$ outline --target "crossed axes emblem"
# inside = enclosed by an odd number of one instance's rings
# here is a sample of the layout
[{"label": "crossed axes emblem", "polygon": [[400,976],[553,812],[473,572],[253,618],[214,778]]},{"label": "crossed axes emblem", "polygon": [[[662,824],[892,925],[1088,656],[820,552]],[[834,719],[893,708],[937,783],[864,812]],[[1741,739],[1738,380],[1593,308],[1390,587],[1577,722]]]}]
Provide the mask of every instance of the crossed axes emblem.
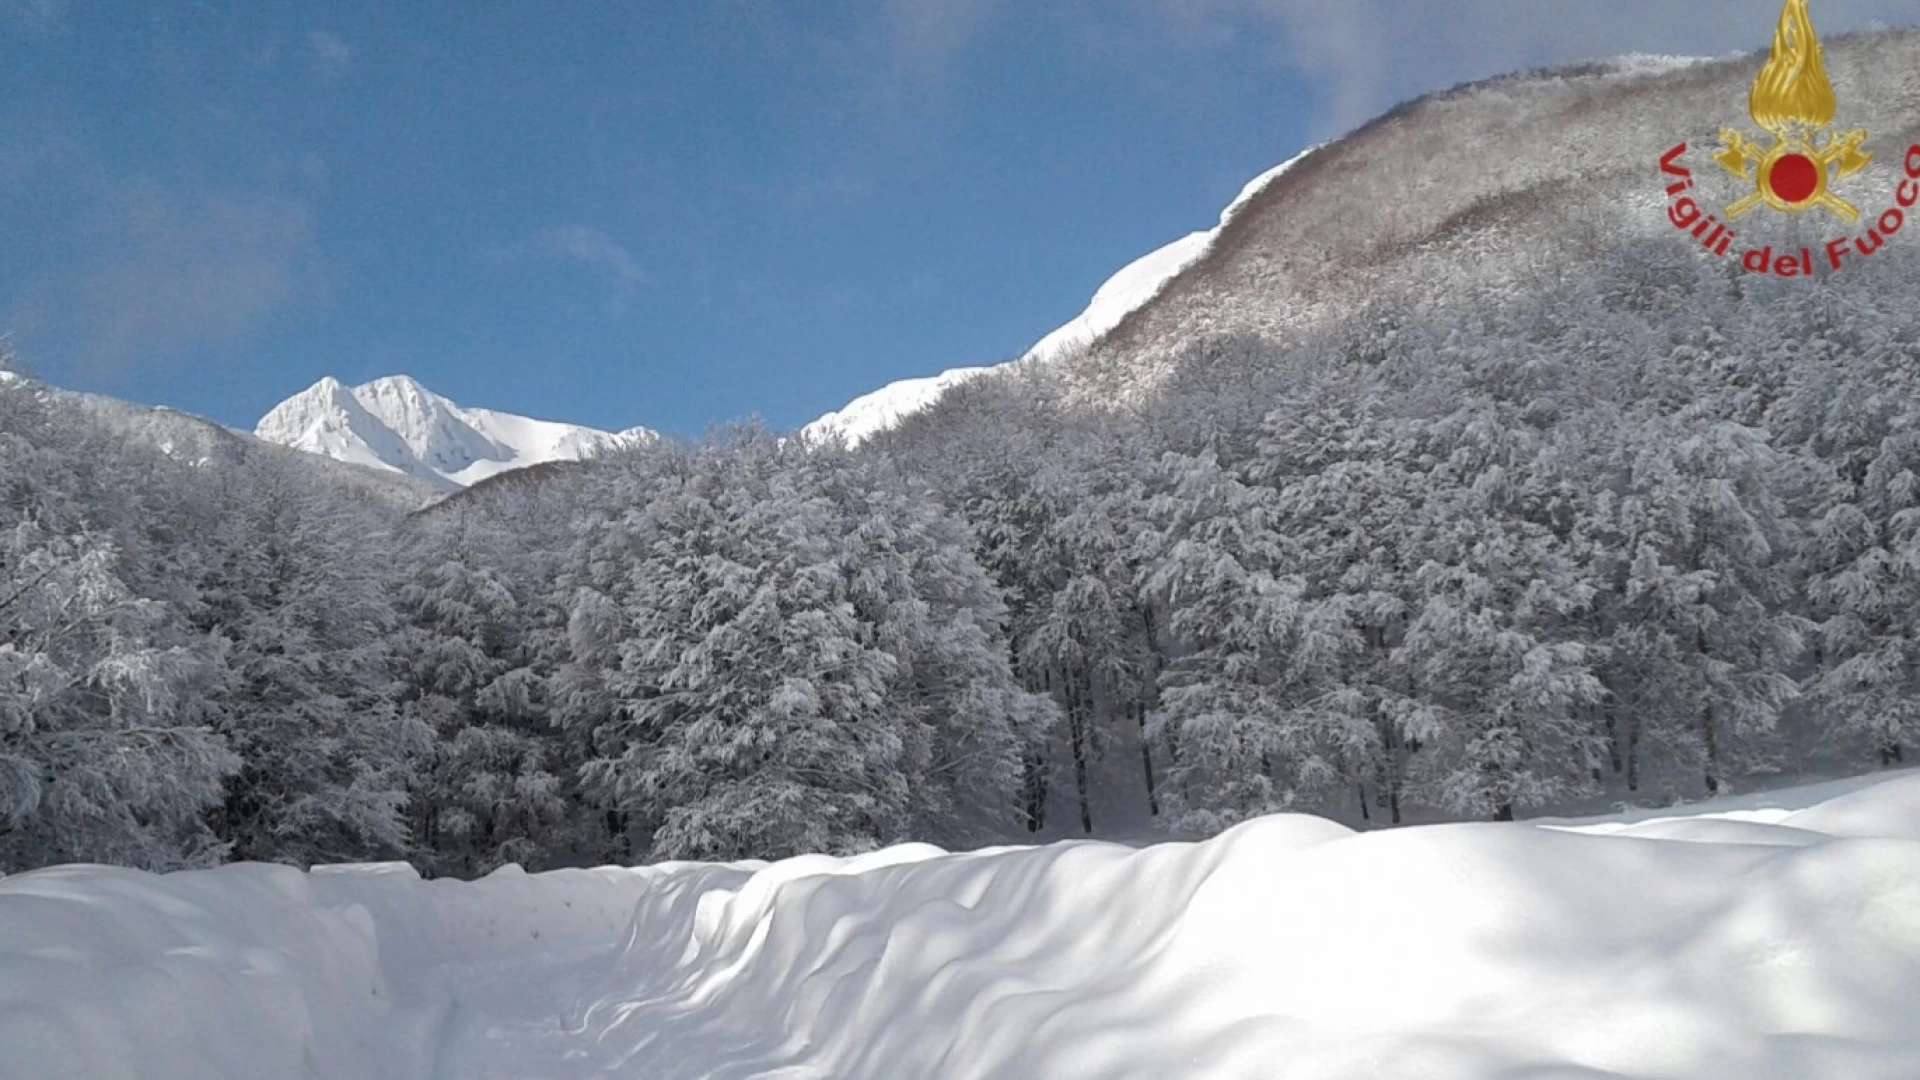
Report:
[{"label": "crossed axes emblem", "polygon": [[[1867,167],[1875,155],[1862,149],[1868,136],[1864,128],[1831,135],[1819,149],[1803,137],[1790,138],[1776,133],[1776,144],[1766,149],[1730,126],[1719,133],[1723,149],[1712,157],[1728,174],[1755,183],[1756,190],[1728,207],[1724,213],[1731,221],[1765,203],[1786,213],[1820,206],[1850,224],[1859,219],[1859,210],[1830,191],[1830,180],[1845,180]],[[1770,169],[1784,158],[1798,155],[1813,163],[1820,173],[1814,195],[1796,204],[1785,201],[1768,184]]]}]

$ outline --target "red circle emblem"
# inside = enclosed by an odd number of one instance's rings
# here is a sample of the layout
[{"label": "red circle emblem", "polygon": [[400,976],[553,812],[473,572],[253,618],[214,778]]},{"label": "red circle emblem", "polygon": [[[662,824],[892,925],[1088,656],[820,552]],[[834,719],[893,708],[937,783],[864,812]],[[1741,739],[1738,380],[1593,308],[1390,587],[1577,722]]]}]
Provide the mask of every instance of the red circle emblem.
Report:
[{"label": "red circle emblem", "polygon": [[1784,202],[1790,205],[1797,205],[1811,198],[1818,191],[1820,178],[1819,167],[1812,159],[1800,154],[1787,154],[1778,159],[1769,171],[1768,182],[1773,193]]}]

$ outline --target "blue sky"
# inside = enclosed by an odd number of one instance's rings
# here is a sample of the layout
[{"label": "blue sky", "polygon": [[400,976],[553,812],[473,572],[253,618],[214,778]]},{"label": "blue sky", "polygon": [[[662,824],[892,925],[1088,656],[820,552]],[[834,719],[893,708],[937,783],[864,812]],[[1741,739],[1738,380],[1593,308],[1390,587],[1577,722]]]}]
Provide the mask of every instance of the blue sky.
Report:
[{"label": "blue sky", "polygon": [[[896,378],[1009,358],[1076,313],[1113,270],[1212,220],[1249,177],[1411,94],[1515,68],[1629,51],[1714,53],[1766,44],[1778,0],[1465,0],[328,0],[159,0],[0,0],[0,319],[35,369],[54,383],[189,410],[240,427],[326,373],[351,381],[406,372],[457,401],[612,428],[642,424],[684,434],[749,413],[792,427]],[[1912,15],[1889,0],[1816,0],[1824,33]]]}]

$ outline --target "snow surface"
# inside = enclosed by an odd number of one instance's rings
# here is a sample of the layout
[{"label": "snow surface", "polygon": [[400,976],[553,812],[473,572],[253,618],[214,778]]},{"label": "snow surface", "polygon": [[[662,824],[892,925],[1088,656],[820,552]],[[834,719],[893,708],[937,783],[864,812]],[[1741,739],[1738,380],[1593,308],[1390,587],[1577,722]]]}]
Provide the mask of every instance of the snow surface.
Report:
[{"label": "snow surface", "polygon": [[263,440],[347,462],[411,475],[445,487],[463,487],[511,470],[552,461],[578,460],[600,450],[653,437],[644,427],[616,434],[572,424],[536,420],[493,410],[461,407],[406,376],[392,376],[349,388],[330,376],[275,407],[259,422],[254,434]]},{"label": "snow surface", "polygon": [[1132,849],[1094,842],[949,855],[916,845],[856,858],[525,874],[509,869],[476,883],[422,882],[406,867],[360,866],[302,872],[257,864],[162,876],[96,867],[63,867],[0,880],[0,1076],[52,1080],[431,1079],[440,1078],[726,1080],[1166,1080],[1492,1080],[1912,1080],[1920,1066],[1920,773],[1716,805],[1662,821],[1433,826],[1360,834],[1319,818],[1276,816],[1207,842]]},{"label": "snow surface", "polygon": [[[1221,233],[1256,195],[1320,147],[1312,147],[1250,181],[1221,215],[1215,227],[1183,237],[1132,262],[1102,285],[1087,308],[1070,322],[1042,338],[1017,361],[1048,361],[1093,344],[1120,324],[1129,315],[1155,299],[1172,280],[1203,258],[1212,248]],[[802,433],[813,436],[837,434],[853,445],[897,424],[899,420],[927,408],[953,386],[1012,365],[951,369],[937,375],[894,382],[808,424]]]}]

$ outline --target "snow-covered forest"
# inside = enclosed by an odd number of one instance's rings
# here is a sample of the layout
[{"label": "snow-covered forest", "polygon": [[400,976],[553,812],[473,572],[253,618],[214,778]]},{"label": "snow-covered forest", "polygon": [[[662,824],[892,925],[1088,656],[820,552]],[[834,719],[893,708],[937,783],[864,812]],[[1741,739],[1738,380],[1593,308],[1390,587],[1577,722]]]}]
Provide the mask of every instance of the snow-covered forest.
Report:
[{"label": "snow-covered forest", "polygon": [[907,839],[951,845],[1111,830],[1115,817],[1198,836],[1280,809],[1316,809],[1358,824],[1511,817],[1596,794],[1654,802],[1726,792],[1781,768],[1893,766],[1920,740],[1920,323],[1904,287],[1920,264],[1904,243],[1830,281],[1767,282],[1704,261],[1683,244],[1595,235],[1577,274],[1558,261],[1441,290],[1382,288],[1310,334],[1197,338],[1151,389],[1113,396],[1091,353],[983,377],[856,451],[744,426],[496,479],[415,514],[286,457],[214,462],[119,434],[19,378],[0,388],[0,870],[84,860],[169,869],[237,859],[307,863],[406,858],[431,874],[657,859],[852,853]]}]

